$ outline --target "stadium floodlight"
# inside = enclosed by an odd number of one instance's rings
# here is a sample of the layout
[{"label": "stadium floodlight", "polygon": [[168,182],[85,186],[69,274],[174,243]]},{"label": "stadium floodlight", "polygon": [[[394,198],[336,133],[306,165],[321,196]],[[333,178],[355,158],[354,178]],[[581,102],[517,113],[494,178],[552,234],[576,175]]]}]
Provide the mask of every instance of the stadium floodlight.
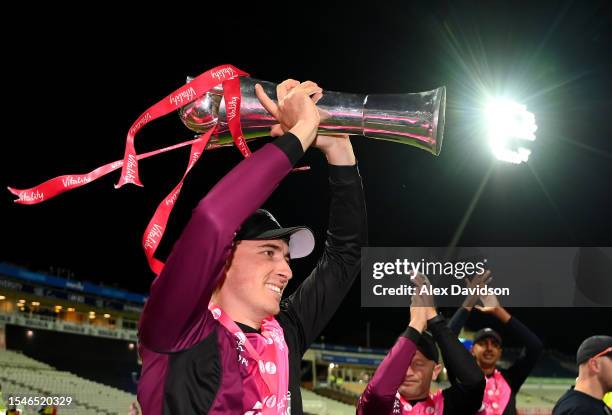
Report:
[{"label": "stadium floodlight", "polygon": [[109,319],[111,317],[110,314],[105,314],[103,315],[105,319]]},{"label": "stadium floodlight", "polygon": [[34,333],[33,332],[32,330],[28,330],[27,333],[26,332],[28,338],[32,338]]},{"label": "stadium floodlight", "polygon": [[7,298],[3,295],[0,295],[0,300],[4,300]]},{"label": "stadium floodlight", "polygon": [[507,99],[500,98],[490,101],[487,106],[485,112],[487,135],[493,153],[499,160],[517,164],[527,161],[531,151],[522,145],[522,141],[533,141],[536,139],[535,132],[537,128],[534,114],[526,110],[526,106]]}]

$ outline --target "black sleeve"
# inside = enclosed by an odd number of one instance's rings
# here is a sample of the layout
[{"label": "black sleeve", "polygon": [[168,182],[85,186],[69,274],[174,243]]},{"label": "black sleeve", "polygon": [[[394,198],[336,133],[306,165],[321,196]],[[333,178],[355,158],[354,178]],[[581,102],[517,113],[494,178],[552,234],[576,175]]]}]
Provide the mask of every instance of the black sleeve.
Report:
[{"label": "black sleeve", "polygon": [[364,197],[361,179],[357,166],[339,166],[329,165],[329,179],[331,198],[328,228],[324,251],[315,268],[308,277],[284,303],[281,307],[301,331],[301,354],[305,351],[321,332],[341,303],[360,271],[361,259],[361,247],[367,244],[367,221]]},{"label": "black sleeve", "polygon": [[405,331],[400,335],[412,341],[415,345],[419,343],[419,341],[421,334],[419,331],[410,326],[408,326]]},{"label": "black sleeve", "polygon": [[280,148],[288,157],[292,165],[295,165],[303,155],[304,153],[301,142],[299,140],[295,135],[287,131],[284,135],[276,139],[273,144]]},{"label": "black sleeve", "polygon": [[417,345],[421,336],[417,330],[409,326],[392,347],[377,368],[360,397],[357,403],[357,409],[356,413],[359,415],[365,415],[392,414],[398,389],[405,378],[408,369],[417,350]]},{"label": "black sleeve", "polygon": [[515,317],[511,317],[506,326],[513,336],[517,337],[524,347],[520,357],[507,369],[501,371],[514,393],[518,393],[520,388],[536,364],[543,350],[543,344],[537,336]]},{"label": "black sleeve", "polygon": [[458,337],[462,329],[465,325],[470,314],[470,311],[463,307],[459,307],[451,319],[448,324],[451,331]]},{"label": "black sleeve", "polygon": [[[462,329],[465,325],[470,315],[470,311],[463,307],[457,308],[457,310],[449,321],[448,324],[449,328],[454,335],[458,337]],[[454,378],[455,374],[453,373],[452,368],[447,368],[447,373],[450,378]]]},{"label": "black sleeve", "polygon": [[439,315],[428,321],[428,328],[431,332],[439,347],[448,373],[454,374],[449,379],[452,385],[443,391],[446,415],[455,414],[469,414],[476,413],[481,407],[486,383],[482,372],[471,355],[451,331],[443,317]]}]

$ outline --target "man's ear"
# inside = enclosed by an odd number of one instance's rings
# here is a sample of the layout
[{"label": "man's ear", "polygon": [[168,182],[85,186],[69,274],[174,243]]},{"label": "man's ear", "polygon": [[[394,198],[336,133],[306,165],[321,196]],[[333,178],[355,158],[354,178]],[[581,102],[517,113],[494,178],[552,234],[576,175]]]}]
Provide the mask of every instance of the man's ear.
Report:
[{"label": "man's ear", "polygon": [[217,283],[213,291],[213,295],[219,291],[225,282],[227,273],[231,266],[234,256],[237,247],[240,241],[233,241],[230,253],[227,258],[224,266],[224,270],[223,274]]},{"label": "man's ear", "polygon": [[434,367],[432,379],[435,380],[436,380],[442,370],[443,367],[442,364],[438,364],[440,363],[436,364],[435,365]]},{"label": "man's ear", "polygon": [[601,365],[598,358],[595,359],[591,358],[588,360],[588,364],[589,370],[593,373],[599,373],[601,369]]},{"label": "man's ear", "polygon": [[224,268],[225,272],[227,272],[231,266],[238,244],[239,246],[240,241],[233,241],[232,244],[230,253],[226,259],[225,265]]}]

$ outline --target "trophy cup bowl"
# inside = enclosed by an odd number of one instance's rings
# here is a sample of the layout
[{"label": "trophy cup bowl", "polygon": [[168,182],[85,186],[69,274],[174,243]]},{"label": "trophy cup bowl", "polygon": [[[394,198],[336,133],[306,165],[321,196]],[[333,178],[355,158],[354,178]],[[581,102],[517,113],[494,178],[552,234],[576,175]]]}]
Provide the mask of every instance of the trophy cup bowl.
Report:
[{"label": "trophy cup bowl", "polygon": [[[416,93],[392,94],[356,94],[328,91],[323,91],[323,97],[317,103],[321,116],[318,134],[338,134],[361,135],[371,138],[405,144],[420,148],[436,155],[440,154],[443,138],[446,97],[446,90],[443,86],[433,90]],[[226,111],[222,85],[218,85],[213,89],[189,104],[179,109],[179,114],[183,123],[192,131],[202,134],[217,124],[217,135],[211,138],[211,147],[219,147],[232,145],[232,139],[226,119]],[[268,136],[272,126],[277,123],[261,104],[255,94],[255,86],[258,82],[270,97],[276,97],[276,83],[245,77],[240,79],[242,99],[240,109],[240,119],[245,139]]]}]

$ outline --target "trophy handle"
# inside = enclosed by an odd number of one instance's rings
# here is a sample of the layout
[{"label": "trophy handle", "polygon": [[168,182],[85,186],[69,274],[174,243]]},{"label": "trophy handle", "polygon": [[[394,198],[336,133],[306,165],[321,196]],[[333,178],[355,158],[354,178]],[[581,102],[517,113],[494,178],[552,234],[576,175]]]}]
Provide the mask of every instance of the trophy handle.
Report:
[{"label": "trophy handle", "polygon": [[[316,103],[322,116],[318,131],[322,134],[339,134],[362,135],[370,138],[391,141],[421,148],[435,155],[440,153],[442,144],[444,125],[446,97],[445,86],[427,92],[399,94],[377,94],[369,95],[324,91],[323,97]],[[212,90],[179,110],[181,120],[192,131],[203,133],[218,123],[218,134],[210,144],[214,148],[233,144],[226,119],[225,103],[222,98],[222,87],[219,85]],[[240,79],[242,97],[240,116],[243,132],[246,139],[268,136],[270,127],[277,122],[262,106],[256,96],[254,87],[256,83],[261,84],[265,92],[272,97],[276,96],[276,83],[245,77]]]}]

